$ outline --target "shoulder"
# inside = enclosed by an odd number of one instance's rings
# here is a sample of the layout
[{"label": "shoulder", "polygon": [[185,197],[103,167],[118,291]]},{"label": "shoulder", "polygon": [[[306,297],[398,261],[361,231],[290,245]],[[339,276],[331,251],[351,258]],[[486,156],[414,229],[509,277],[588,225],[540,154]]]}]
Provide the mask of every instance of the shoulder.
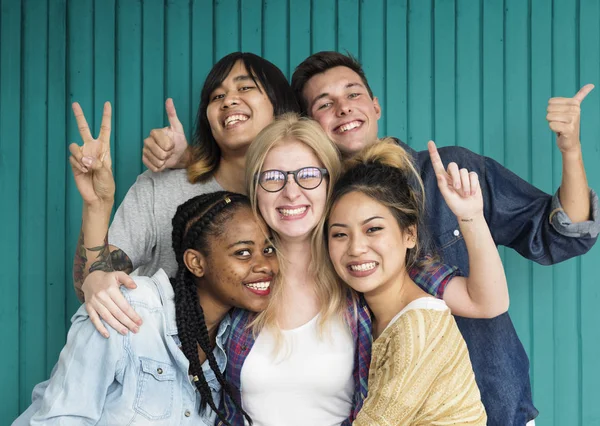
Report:
[{"label": "shoulder", "polygon": [[160,269],[152,276],[132,276],[137,286],[135,289],[129,289],[123,286],[120,287],[122,293],[129,303],[133,306],[142,306],[151,309],[161,309],[167,301],[171,299],[169,296],[173,293],[170,281],[164,270]]}]

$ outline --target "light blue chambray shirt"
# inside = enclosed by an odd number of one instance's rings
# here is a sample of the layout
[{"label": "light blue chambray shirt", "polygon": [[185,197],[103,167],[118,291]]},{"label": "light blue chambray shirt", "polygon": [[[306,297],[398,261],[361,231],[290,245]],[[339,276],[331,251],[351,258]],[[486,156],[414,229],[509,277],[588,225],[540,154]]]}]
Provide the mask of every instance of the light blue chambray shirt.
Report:
[{"label": "light blue chambray shirt", "polygon": [[[125,336],[113,332],[108,340],[102,337],[90,321],[83,305],[73,317],[66,343],[49,380],[37,385],[33,391],[32,404],[12,425],[27,425],[174,425],[213,425],[216,415],[208,406],[204,415],[199,414],[200,396],[188,374],[189,362],[179,348],[175,315],[174,291],[166,274],[161,268],[153,277],[134,277],[138,289],[131,291],[121,287],[126,298],[144,321],[137,334],[129,333]],[[214,353],[220,370],[224,371],[226,364],[224,345],[229,334],[230,319],[227,315],[219,326]],[[206,361],[202,367],[218,407],[220,386],[213,372]]]}]

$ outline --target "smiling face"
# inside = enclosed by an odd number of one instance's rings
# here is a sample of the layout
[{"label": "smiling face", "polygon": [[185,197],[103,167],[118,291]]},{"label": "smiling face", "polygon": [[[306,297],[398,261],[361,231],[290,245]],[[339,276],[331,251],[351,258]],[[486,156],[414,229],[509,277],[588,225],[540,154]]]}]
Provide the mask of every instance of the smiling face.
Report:
[{"label": "smiling face", "polygon": [[345,156],[353,155],[364,147],[373,143],[377,140],[378,126],[377,122],[381,116],[381,110],[377,98],[371,98],[359,75],[349,68],[342,66],[337,66],[310,78],[303,89],[303,96],[306,101],[308,114],[317,121]]},{"label": "smiling face", "polygon": [[[301,188],[290,173],[287,177],[288,181],[283,189],[277,192],[267,192],[259,185],[257,189],[258,206],[261,214],[271,229],[276,232],[283,241],[301,241],[308,240],[312,232],[324,214],[327,189],[327,181],[325,177],[318,187],[310,190]],[[284,140],[273,147],[267,154],[261,171],[272,170],[293,171],[305,167],[323,167],[312,149],[297,140]]]},{"label": "smiling face", "polygon": [[328,234],[329,254],[335,269],[340,278],[356,291],[367,294],[381,291],[394,285],[405,271],[405,261],[407,250],[415,247],[414,232],[403,232],[389,208],[360,192],[355,191],[342,196],[334,205],[328,220]]},{"label": "smiling face", "polygon": [[244,66],[242,61],[237,61],[225,79],[210,95],[210,101],[207,108],[207,116],[213,136],[223,152],[234,151],[247,148],[261,130],[273,121],[274,115],[273,106],[262,87],[254,82],[250,74]]},{"label": "smiling face", "polygon": [[267,306],[269,298],[271,281],[278,270],[278,265],[274,248],[265,236],[269,235],[265,224],[257,221],[249,206],[242,206],[236,210],[228,220],[222,225],[222,231],[215,235],[208,237],[208,254],[201,257],[204,274],[198,291],[206,293],[218,303],[228,306],[241,308],[256,312],[263,311]]}]

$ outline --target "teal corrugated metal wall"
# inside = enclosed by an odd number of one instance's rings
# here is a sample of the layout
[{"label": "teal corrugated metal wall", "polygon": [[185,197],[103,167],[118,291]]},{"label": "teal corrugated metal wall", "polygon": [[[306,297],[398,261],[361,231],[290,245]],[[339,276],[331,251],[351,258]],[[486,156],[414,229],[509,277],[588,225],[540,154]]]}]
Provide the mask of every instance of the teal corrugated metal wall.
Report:
[{"label": "teal corrugated metal wall", "polygon": [[[80,140],[69,106],[75,99],[81,103],[93,128],[98,128],[103,101],[114,102],[113,149],[118,201],[141,171],[141,143],[151,128],[165,125],[164,98],[173,96],[183,125],[190,131],[203,79],[215,60],[234,50],[254,51],[272,61],[290,76],[295,66],[310,53],[321,50],[346,50],[360,57],[384,109],[380,133],[397,136],[422,149],[431,137],[441,145],[460,145],[492,157],[549,193],[560,185],[560,157],[545,119],[546,102],[550,96],[572,96],[583,83],[600,84],[600,5],[598,0],[143,0],[0,0],[0,265],[2,269],[0,311],[4,350],[0,357],[0,424],[7,424],[29,404],[32,386],[47,377],[64,342],[70,316],[78,305],[70,284],[71,261],[80,225],[80,203],[66,159],[68,142]],[[510,250],[503,252],[511,293],[511,314],[530,358],[535,402],[541,413],[537,425],[599,425],[600,341],[600,280],[597,273],[600,251],[598,245],[589,254],[551,268],[532,264]],[[600,99],[598,87],[582,104],[582,136],[584,157],[591,186],[600,191]]]}]

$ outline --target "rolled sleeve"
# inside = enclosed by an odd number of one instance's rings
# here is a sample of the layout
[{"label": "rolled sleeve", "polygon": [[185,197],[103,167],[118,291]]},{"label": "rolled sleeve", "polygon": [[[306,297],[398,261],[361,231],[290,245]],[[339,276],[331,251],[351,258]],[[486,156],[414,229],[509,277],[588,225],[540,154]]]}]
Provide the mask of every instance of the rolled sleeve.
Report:
[{"label": "rolled sleeve", "polygon": [[598,196],[594,190],[590,189],[591,219],[583,222],[573,223],[563,209],[559,197],[559,190],[555,193],[552,199],[552,209],[550,215],[549,220],[554,229],[560,234],[568,237],[579,238],[585,237],[596,238],[600,232],[600,218],[598,204]]}]

